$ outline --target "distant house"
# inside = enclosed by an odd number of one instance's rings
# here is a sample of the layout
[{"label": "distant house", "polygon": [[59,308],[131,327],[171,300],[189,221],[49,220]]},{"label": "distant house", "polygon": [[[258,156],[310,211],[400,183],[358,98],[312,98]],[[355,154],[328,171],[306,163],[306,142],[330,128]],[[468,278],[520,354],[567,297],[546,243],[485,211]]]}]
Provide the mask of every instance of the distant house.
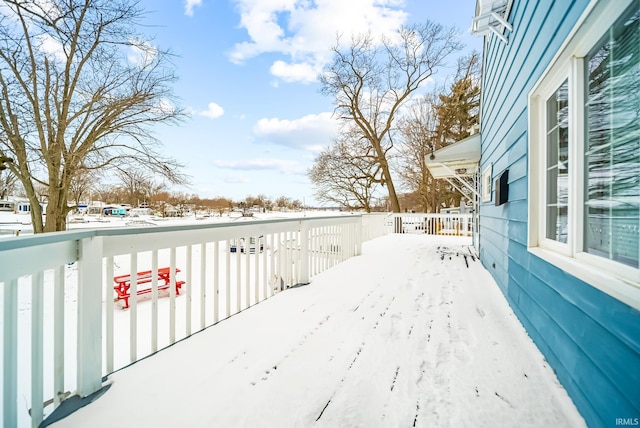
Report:
[{"label": "distant house", "polygon": [[106,206],[101,209],[104,216],[125,216],[127,213],[127,208],[123,206]]},{"label": "distant house", "polygon": [[151,209],[147,207],[143,208],[132,208],[128,211],[128,215],[132,217],[144,216],[151,215]]},{"label": "distant house", "polygon": [[[27,213],[31,212],[31,206],[30,202],[26,201],[20,201],[15,203],[15,210],[19,213]],[[41,209],[44,213],[45,207],[45,205],[41,203],[40,206]]]},{"label": "distant house", "polygon": [[105,205],[101,202],[97,202],[93,201],[87,208],[87,214],[93,215],[104,214],[104,210],[103,209]]},{"label": "distant house", "polygon": [[5,200],[0,200],[0,211],[8,211],[13,212],[16,208],[15,209],[16,206],[14,202]]},{"label": "distant house", "polygon": [[169,204],[166,204],[163,209],[163,216],[166,217],[178,217],[180,214],[180,210],[177,208]]},{"label": "distant house", "polygon": [[472,30],[485,36],[482,83],[479,230],[480,258],[497,282],[515,312],[590,426],[614,426],[630,417],[636,425],[640,414],[640,67],[640,0],[578,0],[568,1],[478,0]]}]

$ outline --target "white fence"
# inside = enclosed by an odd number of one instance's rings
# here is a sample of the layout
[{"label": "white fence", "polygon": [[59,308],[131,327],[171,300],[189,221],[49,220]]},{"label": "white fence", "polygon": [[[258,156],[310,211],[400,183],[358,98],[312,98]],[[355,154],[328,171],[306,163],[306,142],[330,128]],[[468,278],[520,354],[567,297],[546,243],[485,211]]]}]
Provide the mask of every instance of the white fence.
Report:
[{"label": "white fence", "polygon": [[[28,236],[0,241],[0,299],[3,348],[0,398],[3,427],[36,426],[70,395],[87,396],[103,388],[103,377],[266,299],[288,287],[308,283],[311,277],[361,252],[362,242],[387,233],[464,233],[469,229],[470,216],[373,214],[202,225],[103,229]],[[124,309],[123,300],[114,300],[114,276],[151,270],[152,280],[138,289],[137,281],[131,281],[129,307]],[[163,292],[156,273],[165,266],[178,275],[171,275],[169,287]],[[148,285],[150,292],[139,296],[137,292]],[[183,288],[175,289],[176,281],[184,282]]]},{"label": "white fence", "polygon": [[436,235],[472,236],[473,230],[473,221],[472,214],[443,214],[421,213],[396,213],[387,216],[385,223],[385,233],[406,233]]}]

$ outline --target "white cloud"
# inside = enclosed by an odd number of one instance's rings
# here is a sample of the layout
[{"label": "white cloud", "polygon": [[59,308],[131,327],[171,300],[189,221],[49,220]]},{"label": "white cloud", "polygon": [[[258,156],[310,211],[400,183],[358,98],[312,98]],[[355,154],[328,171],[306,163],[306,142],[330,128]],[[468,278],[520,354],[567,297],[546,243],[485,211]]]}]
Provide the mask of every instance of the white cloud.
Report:
[{"label": "white cloud", "polygon": [[208,104],[208,109],[204,111],[199,112],[200,115],[208,117],[212,119],[215,119],[222,116],[224,113],[224,109],[219,105],[213,102],[212,102]]},{"label": "white cloud", "polygon": [[336,43],[336,34],[341,34],[348,39],[351,35],[371,31],[373,35],[390,34],[406,21],[408,15],[400,9],[404,6],[404,0],[326,0],[322,1],[296,0],[235,0],[241,17],[240,26],[246,29],[250,40],[235,45],[230,55],[232,62],[239,63],[266,52],[281,53],[287,57],[288,61],[279,60],[270,68],[273,74],[286,81],[310,82],[317,79],[318,72],[330,57],[329,48]]},{"label": "white cloud", "polygon": [[67,58],[62,44],[56,40],[49,34],[43,34],[37,37],[39,43],[39,50],[47,55],[51,59],[64,63]]},{"label": "white cloud", "polygon": [[130,45],[127,57],[130,63],[140,67],[146,67],[152,63],[158,54],[158,49],[147,41],[140,39],[133,39],[129,41]]},{"label": "white cloud", "polygon": [[197,6],[201,6],[202,2],[202,0],[185,0],[185,15],[189,16],[193,16],[193,12],[195,7]]},{"label": "white cloud", "polygon": [[324,147],[331,143],[336,135],[339,123],[329,112],[325,112],[318,114],[310,114],[294,120],[290,120],[274,118],[264,118],[259,120],[254,127],[254,135],[260,139],[266,140],[274,144],[306,150],[319,151],[318,148]]},{"label": "white cloud", "polygon": [[316,76],[321,72],[322,67],[315,66],[309,63],[288,64],[283,61],[279,60],[274,62],[270,69],[271,73],[275,76],[287,82],[295,82],[310,83],[316,80]]},{"label": "white cloud", "polygon": [[262,171],[266,170],[277,171],[286,174],[306,174],[306,167],[302,165],[297,161],[293,160],[270,158],[256,158],[254,159],[246,159],[235,161],[214,161],[213,164],[219,168],[246,171]]},{"label": "white cloud", "polygon": [[244,174],[238,173],[240,174],[228,174],[222,177],[222,181],[226,183],[235,184],[240,184],[249,183],[249,178]]},{"label": "white cloud", "polygon": [[154,112],[158,114],[171,114],[176,111],[176,106],[168,99],[164,98],[160,98],[155,105],[155,110]]},{"label": "white cloud", "polygon": [[[54,20],[58,18],[62,15],[61,8],[56,2],[56,0],[33,0],[29,6],[34,6],[36,10],[40,9],[40,13],[48,15],[50,19]],[[7,5],[7,1],[0,4],[0,14],[5,16],[15,23],[20,23],[20,19],[15,11],[16,7],[13,5]]]}]

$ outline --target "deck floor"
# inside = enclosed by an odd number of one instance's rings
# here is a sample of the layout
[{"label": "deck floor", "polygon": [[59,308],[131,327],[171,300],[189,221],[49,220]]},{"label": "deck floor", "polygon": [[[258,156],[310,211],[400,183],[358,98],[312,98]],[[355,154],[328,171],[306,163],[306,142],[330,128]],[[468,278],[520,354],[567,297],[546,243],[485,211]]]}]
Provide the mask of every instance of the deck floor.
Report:
[{"label": "deck floor", "polygon": [[[469,254],[467,238],[390,235],[363,244],[363,253],[313,278],[310,285],[290,289],[109,377],[113,385],[102,397],[54,425],[58,427],[235,427],[317,427],[584,426],[584,421],[510,309],[494,281],[478,261],[460,254]],[[452,252],[441,259],[440,252],[445,246]]]}]

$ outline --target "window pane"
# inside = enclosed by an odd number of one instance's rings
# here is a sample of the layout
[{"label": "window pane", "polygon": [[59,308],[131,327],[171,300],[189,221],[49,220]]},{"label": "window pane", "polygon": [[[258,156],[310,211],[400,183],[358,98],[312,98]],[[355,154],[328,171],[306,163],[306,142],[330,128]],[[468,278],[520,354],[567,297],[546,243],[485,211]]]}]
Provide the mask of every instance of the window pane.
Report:
[{"label": "window pane", "polygon": [[610,30],[606,37],[587,58],[588,76],[586,99],[587,138],[585,156],[585,251],[639,268],[640,226],[640,23],[639,1],[635,3]]},{"label": "window pane", "polygon": [[568,155],[569,142],[568,127],[568,81],[565,81],[547,101],[547,141],[546,178],[547,186],[546,193],[547,197],[546,206],[546,238],[566,243],[568,238],[567,226],[568,222],[568,204],[569,200],[568,183],[569,164]]}]

